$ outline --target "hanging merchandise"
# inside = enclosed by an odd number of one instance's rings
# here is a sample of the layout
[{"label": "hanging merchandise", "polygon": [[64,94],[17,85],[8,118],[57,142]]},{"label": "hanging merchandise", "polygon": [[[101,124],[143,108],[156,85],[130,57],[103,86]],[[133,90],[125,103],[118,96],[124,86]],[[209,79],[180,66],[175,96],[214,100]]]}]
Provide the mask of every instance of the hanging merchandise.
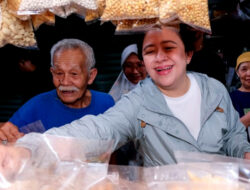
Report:
[{"label": "hanging merchandise", "polygon": [[2,47],[7,44],[11,44],[16,46],[23,47],[32,46],[36,46],[36,41],[31,22],[30,20],[24,21],[21,20],[16,17],[12,14],[11,14],[6,5],[6,1],[2,1],[0,4],[2,17],[2,22],[0,32],[0,47]]},{"label": "hanging merchandise", "polygon": [[55,15],[52,13],[48,11],[47,11],[43,13],[38,15],[31,15],[31,18],[34,29],[36,30],[40,27],[39,26],[45,23],[46,24],[51,25],[55,24]]},{"label": "hanging merchandise", "polygon": [[159,5],[158,0],[110,0],[106,0],[106,9],[105,7],[102,17],[101,15],[101,20],[105,21],[116,20],[134,19],[155,18],[159,16],[158,9]]},{"label": "hanging merchandise", "polygon": [[212,34],[211,33],[211,29],[209,16],[208,5],[208,1],[206,0],[161,0],[160,2],[159,15],[160,21],[165,24],[170,22],[173,20],[178,19],[182,22],[189,25],[194,28],[201,31]]},{"label": "hanging merchandise", "polygon": [[85,18],[85,22],[89,22],[100,18],[103,13],[106,3],[105,5],[105,0],[97,0],[97,6],[98,6],[97,10],[93,10],[87,9],[86,12]]}]

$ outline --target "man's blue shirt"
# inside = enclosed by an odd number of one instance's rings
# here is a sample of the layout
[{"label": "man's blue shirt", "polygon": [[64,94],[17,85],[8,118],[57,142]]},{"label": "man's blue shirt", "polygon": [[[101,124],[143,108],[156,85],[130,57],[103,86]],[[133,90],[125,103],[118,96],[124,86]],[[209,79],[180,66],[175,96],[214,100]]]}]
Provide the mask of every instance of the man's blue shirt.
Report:
[{"label": "man's blue shirt", "polygon": [[57,95],[56,90],[51,90],[53,91],[46,92],[38,95],[34,97],[27,102],[16,112],[15,112],[12,117],[8,120],[20,128],[34,122],[41,121],[46,131],[47,130],[53,127],[58,127],[65,124],[69,123],[84,116],[88,114],[97,115],[104,112],[108,109],[114,105],[114,100],[109,94],[92,90],[90,90],[92,95],[91,99],[91,103],[88,107],[78,109],[76,108],[72,108],[68,107],[61,102]]}]

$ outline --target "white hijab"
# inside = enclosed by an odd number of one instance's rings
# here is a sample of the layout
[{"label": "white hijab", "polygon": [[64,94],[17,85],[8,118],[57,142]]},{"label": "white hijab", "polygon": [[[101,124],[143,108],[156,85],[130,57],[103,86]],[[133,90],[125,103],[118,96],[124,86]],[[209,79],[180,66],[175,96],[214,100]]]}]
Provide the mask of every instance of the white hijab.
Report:
[{"label": "white hijab", "polygon": [[[132,83],[127,79],[127,78],[124,73],[122,68],[122,70],[114,83],[109,93],[113,98],[116,103],[119,99],[120,99],[122,95],[127,93],[131,90],[137,85]],[[123,51],[121,57],[121,67],[123,67],[123,65],[128,57],[133,53],[137,54],[138,56],[138,49],[136,44],[134,44],[127,46]]]}]

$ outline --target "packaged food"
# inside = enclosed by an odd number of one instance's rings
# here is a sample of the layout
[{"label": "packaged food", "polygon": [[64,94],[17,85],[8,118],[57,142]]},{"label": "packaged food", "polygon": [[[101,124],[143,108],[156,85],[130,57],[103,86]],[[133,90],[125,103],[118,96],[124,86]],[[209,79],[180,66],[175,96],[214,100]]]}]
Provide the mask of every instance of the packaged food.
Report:
[{"label": "packaged food", "polygon": [[159,14],[158,10],[159,6],[159,4],[158,0],[110,0],[106,0],[106,6],[101,17],[101,20],[105,21],[114,20],[137,19],[152,18],[157,18]]},{"label": "packaged food", "polygon": [[85,22],[89,22],[95,20],[95,19],[99,19],[102,15],[105,8],[105,0],[97,0],[97,6],[98,6],[97,10],[93,10],[87,9],[86,12],[85,18]]},{"label": "packaged food", "polygon": [[48,11],[45,12],[38,15],[31,15],[31,18],[34,29],[36,30],[40,27],[39,26],[45,23],[46,24],[52,25],[55,24],[55,15],[52,13]]},{"label": "packaged food", "polygon": [[96,0],[21,0],[21,1],[18,8],[18,14],[22,14],[20,15],[27,14],[37,14],[48,10],[49,9],[57,9],[62,8],[66,6],[70,8],[72,4],[78,5],[77,6],[85,8],[85,9],[96,10],[97,8]]},{"label": "packaged food", "polygon": [[28,15],[21,15],[17,14],[21,1],[22,0],[8,0],[7,2],[7,6],[10,12],[17,17],[22,20],[26,20],[30,19],[30,16]]},{"label": "packaged food", "polygon": [[203,31],[207,33],[211,33],[211,29],[209,16],[208,5],[208,1],[206,0],[161,0],[160,2],[159,15],[160,21],[163,23],[167,23],[177,18],[182,22],[187,24],[198,30],[199,30]]},{"label": "packaged food", "polygon": [[2,1],[0,4],[1,7],[2,21],[0,32],[0,47],[1,47],[7,44],[10,44],[21,47],[36,46],[36,41],[31,22],[31,20],[24,21],[19,19],[12,14],[7,7],[6,2],[7,1]]}]

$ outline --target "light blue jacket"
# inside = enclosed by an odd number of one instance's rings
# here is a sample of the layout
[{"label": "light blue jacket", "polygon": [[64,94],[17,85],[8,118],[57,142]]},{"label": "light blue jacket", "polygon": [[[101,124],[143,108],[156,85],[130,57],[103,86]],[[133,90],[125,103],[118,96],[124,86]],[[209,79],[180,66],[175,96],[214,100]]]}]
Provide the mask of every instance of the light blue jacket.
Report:
[{"label": "light blue jacket", "polygon": [[238,113],[233,108],[230,97],[225,87],[221,83],[214,79],[210,78],[206,75],[197,73],[193,73],[198,83],[201,90],[201,127],[197,141],[193,137],[183,122],[174,116],[167,105],[163,96],[159,90],[149,78],[141,82],[136,88],[126,95],[111,108],[103,114],[96,116],[89,115],[59,128],[54,128],[46,132],[50,134],[64,135],[85,138],[108,140],[109,139],[114,139],[114,148],[118,148],[130,140],[137,140],[140,145],[139,151],[143,157],[145,166],[154,166],[175,163],[174,151],[192,151],[226,155],[236,157],[243,157],[245,152],[250,152],[250,145],[247,140],[247,134],[245,128],[239,119]]}]

